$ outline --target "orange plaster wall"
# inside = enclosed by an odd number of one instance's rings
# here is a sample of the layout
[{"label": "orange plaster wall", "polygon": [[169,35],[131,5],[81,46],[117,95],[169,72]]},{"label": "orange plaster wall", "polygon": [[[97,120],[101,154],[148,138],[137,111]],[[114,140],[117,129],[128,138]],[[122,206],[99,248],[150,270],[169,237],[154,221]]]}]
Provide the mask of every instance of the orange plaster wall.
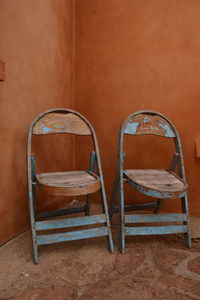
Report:
[{"label": "orange plaster wall", "polygon": [[[190,187],[189,191],[190,211],[192,215],[200,215],[200,162],[195,160],[195,139],[200,136],[200,34],[200,0],[156,0],[152,1],[146,0],[75,0],[76,12],[75,16],[76,24],[76,50],[75,54],[76,60],[75,68],[76,78],[75,90],[76,94],[76,109],[86,116],[95,127],[99,141],[105,178],[107,194],[110,196],[116,164],[117,138],[119,127],[124,119],[132,112],[144,109],[150,109],[159,111],[171,119],[180,132],[185,159],[186,174]],[[148,139],[137,139],[139,146],[135,144],[136,140],[130,140],[128,153],[129,167],[139,167],[168,166],[170,158],[167,153],[170,148],[169,141],[162,140],[164,147],[155,137]],[[178,202],[167,200],[163,209],[177,210]],[[77,152],[86,149],[84,144],[77,141],[76,146]],[[82,160],[78,160],[76,168],[81,168],[83,164]],[[141,197],[135,194],[135,203],[140,201]],[[129,191],[129,200],[131,195]]]},{"label": "orange plaster wall", "polygon": [[[44,110],[55,107],[64,107],[73,108],[73,98],[72,81],[73,77],[72,58],[72,0],[44,0],[40,1],[30,0],[1,0],[0,5],[0,57],[6,64],[6,80],[0,83],[0,147],[1,151],[0,158],[0,193],[1,197],[0,204],[0,244],[28,228],[28,207],[26,173],[26,145],[28,128],[33,118]],[[71,152],[72,142],[71,137],[62,142],[60,137],[56,140],[50,141],[49,137],[45,138],[45,142],[41,142],[40,137],[35,142],[36,148],[43,152],[42,160],[38,160],[38,167],[43,170],[61,170],[67,167],[72,169],[72,157]],[[39,206],[43,207],[49,201],[40,197]],[[58,154],[60,150],[65,155],[63,160]]]}]

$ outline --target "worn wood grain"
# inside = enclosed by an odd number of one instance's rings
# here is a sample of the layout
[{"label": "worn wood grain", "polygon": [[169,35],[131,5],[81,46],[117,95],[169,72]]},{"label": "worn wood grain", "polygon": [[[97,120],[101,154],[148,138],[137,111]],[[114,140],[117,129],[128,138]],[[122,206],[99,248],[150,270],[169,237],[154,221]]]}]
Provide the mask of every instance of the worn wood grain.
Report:
[{"label": "worn wood grain", "polygon": [[43,173],[36,174],[36,179],[38,184],[40,188],[50,194],[61,196],[68,196],[83,195],[92,193],[100,189],[100,181],[99,177],[95,174],[91,172],[87,171],[72,171],[70,172]]},{"label": "worn wood grain", "polygon": [[187,190],[187,184],[185,183],[175,174],[166,170],[148,169],[136,169],[134,170],[125,170],[125,174],[128,178],[128,179],[132,181],[136,184],[147,189],[161,192],[162,193],[181,193]]},{"label": "worn wood grain", "polygon": [[33,134],[40,135],[52,134],[61,133],[67,133],[81,135],[91,135],[91,133],[90,129],[84,120],[83,120],[78,116],[74,114],[70,113],[66,114],[67,113],[50,113],[46,115],[45,115],[36,122],[33,129]]},{"label": "worn wood grain", "polygon": [[175,137],[175,134],[173,129],[169,123],[164,119],[161,117],[157,115],[143,114],[139,114],[129,119],[129,120],[124,129],[124,133],[126,134],[135,135],[143,135],[148,134],[161,136],[170,138]]}]

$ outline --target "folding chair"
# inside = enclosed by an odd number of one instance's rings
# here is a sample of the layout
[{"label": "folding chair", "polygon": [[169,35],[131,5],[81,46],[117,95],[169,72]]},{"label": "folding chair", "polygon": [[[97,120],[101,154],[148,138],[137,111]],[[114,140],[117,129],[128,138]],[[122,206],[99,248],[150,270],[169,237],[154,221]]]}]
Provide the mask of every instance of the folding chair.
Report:
[{"label": "folding chair", "polygon": [[[159,113],[152,111],[140,111],[130,115],[122,125],[119,134],[118,157],[118,165],[110,203],[109,211],[110,217],[117,211],[116,201],[119,195],[120,230],[120,249],[122,253],[125,251],[125,237],[132,235],[148,235],[182,233],[184,234],[186,246],[191,247],[191,241],[189,223],[189,217],[187,191],[188,186],[186,182],[182,150],[179,136],[177,130],[167,118]],[[173,138],[175,146],[175,151],[170,165],[168,169],[124,169],[125,152],[123,152],[123,145],[124,135],[155,135],[167,138]],[[155,202],[149,203],[138,204],[134,206],[124,206],[124,183],[126,183],[131,187],[140,193],[157,199]],[[164,199],[173,199],[180,198],[181,200],[182,213],[170,214],[158,214],[161,204]],[[154,208],[154,213],[150,214],[124,214],[125,211],[137,210],[147,208]],[[178,222],[179,225],[149,226],[158,222],[171,223]],[[176,167],[178,170],[178,175],[174,173]],[[150,225],[144,227],[143,223],[149,223]],[[136,226],[131,226],[131,224],[136,224]]]},{"label": "folding chair", "polygon": [[[34,262],[38,265],[38,246],[48,244],[68,241],[96,237],[107,236],[108,242],[108,247],[111,252],[113,251],[113,244],[108,213],[104,184],[99,151],[96,135],[93,128],[86,118],[77,112],[69,109],[59,108],[46,111],[35,118],[30,127],[28,138],[28,149],[27,153],[28,163],[28,181],[29,201],[30,219],[32,235],[33,251]],[[89,170],[74,171],[66,172],[44,173],[37,173],[35,167],[35,154],[32,153],[32,135],[39,135],[58,134],[60,133],[71,134],[87,136],[91,136],[93,143],[94,151],[92,151],[90,159],[90,166]],[[85,206],[76,207],[47,212],[37,213],[36,206],[36,187],[50,195],[59,196],[72,196],[87,195],[87,200]],[[103,209],[103,214],[89,216],[90,212],[91,195],[95,192],[100,190]],[[77,212],[85,212],[86,216],[73,218],[52,219],[53,217]],[[83,229],[76,231],[66,232],[66,228],[74,227],[83,225],[95,225],[94,228]],[[65,229],[65,232],[54,233],[58,229]],[[97,174],[93,173],[96,165]],[[44,230],[51,233],[43,234]]]}]

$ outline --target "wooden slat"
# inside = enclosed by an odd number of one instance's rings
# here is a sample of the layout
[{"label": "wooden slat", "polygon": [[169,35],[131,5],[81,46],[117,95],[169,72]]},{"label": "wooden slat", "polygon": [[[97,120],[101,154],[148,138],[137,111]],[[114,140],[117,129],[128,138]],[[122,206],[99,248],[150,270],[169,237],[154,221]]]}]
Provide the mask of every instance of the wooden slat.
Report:
[{"label": "wooden slat", "polygon": [[103,236],[107,236],[108,234],[108,228],[106,227],[98,227],[100,228],[96,228],[84,230],[69,232],[55,234],[45,235],[41,235],[37,236],[37,245],[41,245],[48,244],[57,243],[67,241],[69,241],[81,239],[98,237]]},{"label": "wooden slat", "polygon": [[125,227],[124,229],[125,235],[146,235],[163,234],[168,234],[181,233],[185,233],[188,231],[188,227],[185,225],[179,225],[175,226],[168,226],[144,227]]},{"label": "wooden slat", "polygon": [[148,169],[140,170],[134,169],[136,170],[125,170],[125,175],[131,180],[137,184],[148,189],[156,190],[162,192],[168,192],[172,193],[181,192],[185,191],[187,189],[187,185],[179,178],[175,174],[170,172],[166,170],[162,170]]},{"label": "wooden slat", "polygon": [[45,185],[59,187],[76,187],[77,185],[81,186],[85,185],[86,186],[92,184],[98,180],[97,176],[90,175],[93,173],[89,173],[85,171],[70,171],[68,172],[61,172],[41,173],[36,175],[37,180],[40,184]]},{"label": "wooden slat", "polygon": [[61,196],[68,196],[83,195],[93,193],[100,189],[100,181],[99,177],[95,174],[89,171],[71,171],[69,172],[62,172],[48,173],[44,173],[36,174],[36,178],[40,188],[50,194]]},{"label": "wooden slat", "polygon": [[170,138],[175,137],[175,133],[173,129],[169,123],[164,119],[159,116],[155,115],[145,114],[139,114],[130,119],[125,128],[124,131],[125,134],[136,135],[142,135],[146,134],[157,135]]},{"label": "wooden slat", "polygon": [[137,223],[156,222],[182,222],[187,220],[187,218],[186,214],[150,214],[152,215],[144,214],[140,214],[136,215],[125,215],[125,223]]},{"label": "wooden slat", "polygon": [[100,214],[102,215],[97,215],[85,217],[80,217],[64,219],[53,220],[36,222],[35,226],[36,230],[45,230],[56,229],[72,227],[78,226],[95,224],[104,223],[106,222],[106,218],[104,214]]},{"label": "wooden slat", "polygon": [[48,113],[48,114],[44,116],[36,122],[36,123],[33,129],[33,134],[40,135],[52,134],[61,133],[68,133],[80,135],[91,135],[91,133],[90,129],[86,123],[78,116],[74,114],[70,113]]}]

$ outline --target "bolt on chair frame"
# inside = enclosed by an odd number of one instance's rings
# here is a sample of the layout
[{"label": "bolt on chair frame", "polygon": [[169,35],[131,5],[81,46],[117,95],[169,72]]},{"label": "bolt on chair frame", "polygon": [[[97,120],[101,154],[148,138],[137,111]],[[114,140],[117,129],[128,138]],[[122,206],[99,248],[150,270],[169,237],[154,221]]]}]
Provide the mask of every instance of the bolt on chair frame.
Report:
[{"label": "bolt on chair frame", "polygon": [[[29,207],[33,249],[33,256],[35,264],[38,264],[38,246],[48,244],[68,241],[96,237],[107,236],[108,243],[108,247],[111,252],[114,250],[107,205],[104,183],[99,150],[96,135],[94,129],[87,119],[77,112],[69,109],[61,108],[56,108],[44,112],[34,119],[29,129],[27,153],[28,167],[28,189]],[[35,156],[32,152],[32,135],[58,134],[65,133],[81,135],[90,135],[93,142],[94,151],[91,152],[90,165],[90,170],[86,171],[76,171],[60,173],[49,173],[37,174],[35,166]],[[87,200],[85,206],[76,207],[47,212],[37,213],[36,208],[36,187],[41,189],[52,195],[70,196],[87,195]],[[77,175],[78,172],[88,178],[90,176],[95,183],[90,186],[85,185],[76,187],[71,187],[45,183],[43,176],[47,176],[51,179],[52,174],[55,176]],[[103,209],[103,214],[90,216],[90,212],[91,194],[100,189]],[[45,230],[54,230],[92,224],[102,224],[103,226],[76,231],[60,233],[46,234],[37,234]],[[49,219],[54,217],[78,212],[85,212],[85,216],[81,217],[57,219]],[[94,174],[95,165],[99,175]]]},{"label": "bolt on chair frame", "polygon": [[[189,220],[187,189],[187,185],[185,175],[183,156],[181,144],[179,135],[176,129],[166,117],[159,113],[146,110],[148,111],[139,111],[130,115],[122,125],[120,129],[118,144],[118,166],[115,178],[109,209],[110,219],[114,212],[118,211],[118,207],[115,206],[116,201],[119,196],[120,231],[120,250],[123,254],[125,250],[125,237],[132,235],[170,234],[183,232],[186,246],[191,247],[191,240]],[[175,152],[168,170],[160,170],[161,174],[163,172],[172,177],[182,185],[182,188],[178,190],[164,191],[140,184],[131,178],[129,171],[136,171],[136,175],[140,170],[124,170],[125,153],[123,150],[123,144],[124,134],[133,135],[142,135],[146,134],[151,135],[156,135],[168,138],[173,138],[175,147]],[[124,206],[124,183],[126,183],[139,192],[148,196],[159,199],[156,202],[148,203],[132,206]],[[158,214],[159,212],[160,206],[164,199],[173,199],[178,197],[181,201],[182,213],[176,214]],[[133,227],[127,226],[127,224],[152,223],[159,222],[181,222],[182,225],[159,226]],[[128,215],[123,212],[127,211],[136,210],[141,210],[147,208],[154,208],[154,214],[134,214]],[[178,176],[173,172],[177,166],[178,168]]]}]

